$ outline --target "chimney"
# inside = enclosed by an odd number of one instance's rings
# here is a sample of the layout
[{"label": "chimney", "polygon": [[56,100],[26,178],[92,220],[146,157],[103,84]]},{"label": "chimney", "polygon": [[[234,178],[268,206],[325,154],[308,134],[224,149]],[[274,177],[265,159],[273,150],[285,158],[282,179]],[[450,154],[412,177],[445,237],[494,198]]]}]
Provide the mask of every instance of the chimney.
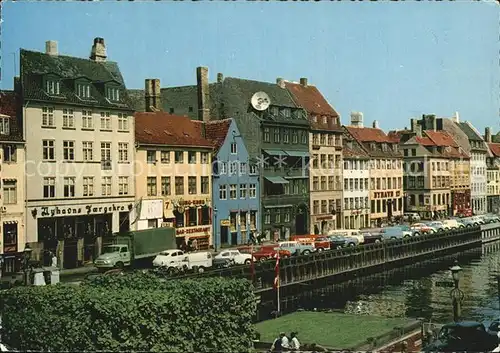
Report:
[{"label": "chimney", "polygon": [[374,120],[372,124],[372,127],[376,129],[380,128],[379,127],[378,121],[376,120]]},{"label": "chimney", "polygon": [[94,43],[91,50],[90,59],[97,62],[105,62],[107,57],[105,43],[104,44],[104,39],[99,37],[94,39]]},{"label": "chimney", "polygon": [[363,113],[359,112],[353,112],[355,111],[351,112],[351,126],[354,127],[363,128]]},{"label": "chimney", "polygon": [[411,126],[410,128],[412,132],[416,132],[417,126],[417,120],[415,118],[411,118],[410,121],[410,126]]},{"label": "chimney", "polygon": [[14,79],[14,86],[13,84],[14,92],[16,92],[18,94],[22,93],[21,92],[21,85],[20,78],[19,76],[15,76]]},{"label": "chimney", "polygon": [[217,76],[217,83],[222,83],[224,79],[224,77],[222,73],[218,73]]},{"label": "chimney", "polygon": [[486,127],[485,130],[485,134],[484,138],[487,143],[491,143],[492,141],[491,131],[490,127]]},{"label": "chimney", "polygon": [[308,85],[308,81],[307,78],[300,78],[300,84],[305,87],[309,86]]},{"label": "chimney", "polygon": [[46,41],[46,54],[54,56],[57,56],[58,54],[58,45],[57,41],[49,40],[50,41]]},{"label": "chimney", "polygon": [[198,104],[198,120],[206,122],[210,121],[210,116],[209,101],[210,97],[209,94],[208,71],[208,67],[197,67],[197,82]]},{"label": "chimney", "polygon": [[456,123],[459,123],[460,121],[459,113],[457,112],[456,111],[454,117],[452,117],[452,121]]},{"label": "chimney", "polygon": [[161,98],[160,81],[159,79],[145,79],[145,108],[146,112],[153,112],[162,110]]},{"label": "chimney", "polygon": [[277,78],[276,80],[276,84],[281,88],[285,88],[285,80],[282,78]]},{"label": "chimney", "polygon": [[429,130],[436,131],[437,129],[437,123],[436,116],[432,114],[427,115],[423,114],[422,119],[423,119],[424,127],[425,130]]}]

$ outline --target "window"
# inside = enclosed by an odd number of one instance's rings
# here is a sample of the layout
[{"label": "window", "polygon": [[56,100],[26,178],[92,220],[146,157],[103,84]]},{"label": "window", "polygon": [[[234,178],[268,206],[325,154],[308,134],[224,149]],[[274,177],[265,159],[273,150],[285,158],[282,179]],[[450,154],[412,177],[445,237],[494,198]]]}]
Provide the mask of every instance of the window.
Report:
[{"label": "window", "polygon": [[284,212],[284,221],[285,223],[290,222],[290,211],[289,209],[285,209]]},{"label": "window", "polygon": [[301,134],[301,143],[303,144],[307,144],[308,140],[308,133],[306,131],[302,131]]},{"label": "window", "polygon": [[148,150],[147,153],[147,164],[155,164],[156,162],[156,151]]},{"label": "window", "polygon": [[63,109],[63,128],[74,128],[74,114],[73,109]]},{"label": "window", "polygon": [[156,196],[157,194],[157,177],[147,177],[147,196]]},{"label": "window", "polygon": [[239,190],[240,192],[240,199],[246,199],[247,195],[247,185],[245,184],[240,184]]},{"label": "window", "polygon": [[102,177],[102,181],[101,185],[102,189],[102,196],[110,196],[111,194],[111,187],[112,189],[111,182],[111,177],[109,176],[105,176],[107,177]]},{"label": "window", "polygon": [[161,179],[161,194],[162,196],[166,196],[171,194],[171,177],[169,176],[162,176]]},{"label": "window", "polygon": [[55,160],[55,153],[54,144],[54,140],[44,140],[42,141],[43,151],[43,160]]},{"label": "window", "polygon": [[3,161],[6,163],[13,163],[17,162],[17,147],[14,145],[3,145]]},{"label": "window", "polygon": [[118,178],[118,190],[119,188],[118,194],[121,195],[128,195],[129,193],[129,178],[126,176],[122,176]]},{"label": "window", "polygon": [[93,196],[94,194],[94,177],[83,177],[83,196]]},{"label": "window", "polygon": [[59,95],[60,93],[60,82],[58,81],[51,80],[47,80],[45,89],[48,94],[53,95]]},{"label": "window", "polygon": [[227,185],[219,185],[219,199],[222,200],[226,200],[227,198]]},{"label": "window", "polygon": [[54,115],[54,108],[52,107],[43,107],[42,110],[42,127],[53,127],[55,126]]},{"label": "window", "polygon": [[205,152],[201,152],[200,155],[201,159],[201,163],[204,164],[209,164],[209,159],[210,161],[209,154],[210,153]]},{"label": "window", "polygon": [[233,142],[230,147],[231,154],[237,154],[237,144]]},{"label": "window", "polygon": [[257,175],[257,166],[252,164],[251,164],[249,168],[249,174],[255,175],[256,173]]},{"label": "window", "polygon": [[263,137],[264,142],[270,142],[270,129],[268,128],[264,128],[264,132]]},{"label": "window", "polygon": [[283,108],[283,113],[285,117],[290,118],[291,116],[291,109],[289,108],[285,108],[284,110]]},{"label": "window", "polygon": [[81,98],[90,98],[90,85],[86,84],[77,84],[77,95]]},{"label": "window", "polygon": [[118,143],[118,159],[120,162],[124,162],[128,161],[128,143]]},{"label": "window", "polygon": [[194,195],[197,194],[197,185],[196,181],[197,177],[195,176],[189,176],[188,179],[188,192],[190,195]]},{"label": "window", "polygon": [[293,144],[297,144],[298,142],[298,132],[295,130],[293,130],[292,133],[292,142]]},{"label": "window", "polygon": [[4,180],[3,183],[3,190],[4,204],[16,204],[17,202],[17,181],[15,180]]},{"label": "window", "polygon": [[236,175],[237,171],[237,163],[239,162],[235,161],[232,161],[234,162],[228,162],[229,164],[229,175]]},{"label": "window", "polygon": [[9,117],[5,117],[0,119],[0,134],[5,135],[9,135],[10,131],[10,119]]},{"label": "window", "polygon": [[118,130],[121,131],[128,131],[129,129],[128,118],[127,114],[123,113],[118,113]]},{"label": "window", "polygon": [[246,231],[247,229],[247,213],[245,212],[240,212],[240,230],[242,231]]},{"label": "window", "polygon": [[189,164],[195,164],[197,163],[196,152],[190,151],[188,153],[188,158]]},{"label": "window", "polygon": [[88,110],[82,110],[82,129],[92,129],[94,128],[92,111]]},{"label": "window", "polygon": [[175,194],[178,195],[183,195],[184,193],[184,177],[182,176],[178,177],[175,177]]},{"label": "window", "polygon": [[240,163],[240,175],[246,175],[247,173],[247,164],[245,163]]},{"label": "window", "polygon": [[111,143],[109,142],[101,142],[101,161],[110,161],[111,159]]},{"label": "window", "polygon": [[161,151],[160,154],[161,163],[165,164],[169,164],[170,162],[170,152],[168,151]]},{"label": "window", "polygon": [[249,198],[256,198],[256,184],[249,184]]},{"label": "window", "polygon": [[201,194],[209,194],[209,177],[207,176],[202,176],[201,179]]},{"label": "window", "polygon": [[100,129],[103,130],[111,130],[111,122],[110,113],[108,112],[101,112],[100,125]]},{"label": "window", "polygon": [[264,223],[266,224],[270,224],[271,222],[271,217],[270,210],[266,210],[265,212],[264,219]]},{"label": "window", "polygon": [[175,151],[175,163],[180,164],[184,163],[184,152],[182,151]]},{"label": "window", "polygon": [[275,218],[274,222],[277,223],[281,223],[281,216],[280,209],[276,209],[274,214]]},{"label": "window", "polygon": [[285,143],[289,143],[289,135],[290,133],[288,129],[285,129],[283,132],[283,142]]},{"label": "window", "polygon": [[237,198],[237,185],[235,184],[231,184],[230,187],[230,199],[234,199],[233,200]]},{"label": "window", "polygon": [[75,195],[75,178],[73,177],[65,177],[64,180],[64,197],[74,197]]},{"label": "window", "polygon": [[107,89],[107,93],[106,97],[111,101],[119,101],[120,99],[119,93],[119,89],[115,87],[108,87]]},{"label": "window", "polygon": [[74,141],[63,141],[63,156],[64,160],[74,160]]},{"label": "window", "polygon": [[55,196],[55,178],[53,177],[44,177],[43,180],[43,197],[46,198],[54,198]]},{"label": "window", "polygon": [[278,128],[274,128],[274,141],[275,143],[279,143],[280,141],[280,129]]}]

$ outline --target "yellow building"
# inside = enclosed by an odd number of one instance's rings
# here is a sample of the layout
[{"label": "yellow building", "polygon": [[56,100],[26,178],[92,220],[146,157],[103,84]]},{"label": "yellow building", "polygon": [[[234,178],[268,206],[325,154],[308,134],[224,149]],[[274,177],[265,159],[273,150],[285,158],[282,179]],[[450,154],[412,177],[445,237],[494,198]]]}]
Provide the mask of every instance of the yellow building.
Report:
[{"label": "yellow building", "polygon": [[203,137],[202,124],[187,117],[176,116],[161,112],[136,113],[136,159],[135,163],[136,179],[136,198],[141,200],[140,213],[133,216],[137,229],[141,229],[165,226],[175,226],[178,244],[196,238],[200,249],[208,248],[212,240],[212,210],[211,161],[212,143]]},{"label": "yellow building", "polygon": [[1,151],[0,162],[1,183],[2,187],[0,201],[0,252],[4,260],[3,265],[0,271],[1,274],[13,273],[19,271],[20,258],[25,247],[26,242],[24,224],[25,211],[24,172],[25,158],[23,137],[18,125],[16,109],[19,102],[17,96],[14,92],[1,91],[0,116],[0,143]]},{"label": "yellow building", "polygon": [[397,141],[391,139],[378,127],[378,123],[375,120],[372,128],[367,128],[363,126],[363,119],[361,113],[351,114],[351,125],[346,127],[347,132],[363,147],[370,157],[370,192],[371,226],[377,226],[392,219],[403,215],[403,182],[402,156],[399,150]]}]

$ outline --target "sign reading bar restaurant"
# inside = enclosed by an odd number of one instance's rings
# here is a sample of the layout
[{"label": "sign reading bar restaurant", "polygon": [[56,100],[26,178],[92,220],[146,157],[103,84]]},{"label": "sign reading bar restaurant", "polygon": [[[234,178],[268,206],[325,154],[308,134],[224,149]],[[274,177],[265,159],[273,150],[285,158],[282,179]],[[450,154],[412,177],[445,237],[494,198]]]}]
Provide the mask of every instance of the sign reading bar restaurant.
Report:
[{"label": "sign reading bar restaurant", "polygon": [[196,227],[194,228],[182,228],[176,229],[176,235],[180,235],[198,233],[207,233],[210,229],[210,227]]},{"label": "sign reading bar restaurant", "polygon": [[397,192],[391,191],[384,191],[378,192],[374,192],[374,199],[389,198],[396,197],[400,197],[400,191],[395,191]]},{"label": "sign reading bar restaurant", "polygon": [[61,206],[45,206],[37,208],[33,208],[31,212],[34,218],[39,217],[71,216],[76,215],[86,215],[99,214],[113,212],[119,212],[128,211],[128,208],[124,205],[109,204],[111,205],[102,206],[86,205],[69,207]]}]

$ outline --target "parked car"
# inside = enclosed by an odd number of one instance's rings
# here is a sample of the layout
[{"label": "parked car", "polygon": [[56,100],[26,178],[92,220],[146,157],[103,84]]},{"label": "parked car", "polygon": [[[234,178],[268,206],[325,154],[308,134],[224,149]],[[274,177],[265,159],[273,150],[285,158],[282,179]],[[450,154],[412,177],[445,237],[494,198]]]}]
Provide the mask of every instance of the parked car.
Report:
[{"label": "parked car", "polygon": [[464,352],[485,352],[490,351],[496,347],[498,338],[496,334],[492,334],[487,331],[482,323],[470,321],[462,321],[464,322],[453,323],[444,325],[439,332],[437,340],[422,350],[426,352],[455,352],[459,351]]},{"label": "parked car", "polygon": [[437,232],[437,229],[427,224],[423,223],[413,223],[410,228],[413,234],[413,236],[418,236],[424,234],[432,234]]},{"label": "parked car", "polygon": [[380,243],[383,239],[383,237],[379,230],[376,232],[362,232],[363,238],[364,236],[365,244]]},{"label": "parked car", "polygon": [[469,227],[478,226],[482,224],[482,223],[479,222],[477,218],[471,217],[466,217],[468,218],[463,218],[461,219],[461,223],[465,225],[465,227]]},{"label": "parked car", "polygon": [[403,217],[403,221],[414,222],[419,222],[421,219],[420,215],[418,213],[412,212],[406,212],[408,213],[404,213]]},{"label": "parked car", "polygon": [[406,238],[412,236],[412,232],[408,230],[404,230],[401,226],[394,226],[390,227],[386,227],[380,230],[383,240],[393,240]]},{"label": "parked car", "polygon": [[427,221],[429,222],[425,222],[425,224],[433,228],[438,232],[442,232],[445,231],[445,227],[443,223],[440,221]]},{"label": "parked car", "polygon": [[325,251],[326,250],[330,250],[331,248],[330,240],[325,236],[321,236],[314,239],[314,245],[317,252]]},{"label": "parked car", "polygon": [[445,229],[445,230],[454,229],[464,228],[464,226],[462,222],[456,219],[446,219],[448,220],[443,220],[442,223]]},{"label": "parked car", "polygon": [[239,265],[245,264],[247,265],[251,263],[252,255],[246,253],[242,253],[238,250],[231,249],[229,250],[224,250],[222,251],[214,257],[214,263],[220,266],[221,262],[223,264],[229,262],[229,263],[233,262],[234,264]]},{"label": "parked car", "polygon": [[253,255],[255,260],[261,262],[271,259],[276,258],[279,251],[279,253],[280,258],[286,258],[291,256],[291,255],[290,251],[281,249],[277,251],[275,245],[269,245],[267,246],[262,246],[258,249],[254,250]]},{"label": "parked car", "polygon": [[365,240],[363,234],[358,230],[341,229],[337,229],[335,230],[330,230],[327,235],[330,236],[340,235],[340,236],[356,238],[357,240],[357,244],[361,244],[365,243]]},{"label": "parked car", "polygon": [[154,267],[158,267],[167,266],[181,262],[184,259],[185,255],[184,251],[176,249],[174,250],[168,250],[160,252],[160,254],[155,257],[152,263]]},{"label": "parked car", "polygon": [[213,259],[211,253],[206,251],[189,253],[185,253],[180,250],[168,250],[160,253],[153,261],[153,266],[158,267],[174,268],[179,269],[184,267],[189,271],[193,271],[201,273],[213,266]]},{"label": "parked car", "polygon": [[293,255],[307,255],[315,251],[316,251],[316,249],[313,241],[286,241],[278,243],[278,248],[280,249],[287,250]]},{"label": "parked car", "polygon": [[477,222],[479,225],[484,224],[485,224],[485,220],[480,216],[471,216],[473,217],[469,217],[474,221]]},{"label": "parked car", "polygon": [[500,222],[500,217],[499,215],[491,214],[487,214],[479,217],[487,224],[492,223],[496,223]]},{"label": "parked car", "polygon": [[[348,240],[346,237],[338,235],[333,235],[335,236],[327,236],[327,240],[328,238],[330,242],[330,248],[333,249],[340,249],[348,246]],[[357,240],[355,238],[351,238],[352,246],[353,246],[357,245],[353,242]]]}]

